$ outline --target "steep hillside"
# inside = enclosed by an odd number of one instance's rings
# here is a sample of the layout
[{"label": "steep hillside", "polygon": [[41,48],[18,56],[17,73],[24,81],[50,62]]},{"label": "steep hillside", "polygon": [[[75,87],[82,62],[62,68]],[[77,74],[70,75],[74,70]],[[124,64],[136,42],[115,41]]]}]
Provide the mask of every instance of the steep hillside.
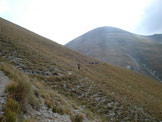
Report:
[{"label": "steep hillside", "polygon": [[[162,84],[145,76],[129,70],[103,63],[94,59],[71,50],[54,42],[29,31],[19,26],[2,19],[0,19],[0,63],[0,70],[5,73],[5,77],[8,77],[11,81],[6,88],[7,96],[7,100],[3,107],[2,115],[0,116],[0,120],[6,121],[10,119],[14,121],[18,120],[39,121],[46,122],[56,120],[57,122],[61,121],[66,122],[92,122],[119,121],[158,121],[162,120]],[[76,69],[79,62],[81,66],[80,70]],[[93,64],[89,64],[89,62],[94,62]],[[98,61],[98,64],[94,63]]]},{"label": "steep hillside", "polygon": [[162,80],[162,54],[161,56],[162,49],[162,45],[159,45],[159,43],[152,41],[146,39],[141,36],[136,35],[120,29],[112,27],[101,27],[90,31],[73,40],[67,44],[65,45],[68,47],[82,53],[105,62],[130,69],[137,71],[152,77],[158,80]]}]

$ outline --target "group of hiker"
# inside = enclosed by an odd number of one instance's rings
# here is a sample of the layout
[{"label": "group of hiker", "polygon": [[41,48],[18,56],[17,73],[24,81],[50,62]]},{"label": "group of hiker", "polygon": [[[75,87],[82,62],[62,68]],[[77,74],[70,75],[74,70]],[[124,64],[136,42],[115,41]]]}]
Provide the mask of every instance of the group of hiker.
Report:
[{"label": "group of hiker", "polygon": [[[89,62],[89,64],[99,64],[99,62]],[[81,66],[79,62],[78,65],[78,70],[80,70]]]}]

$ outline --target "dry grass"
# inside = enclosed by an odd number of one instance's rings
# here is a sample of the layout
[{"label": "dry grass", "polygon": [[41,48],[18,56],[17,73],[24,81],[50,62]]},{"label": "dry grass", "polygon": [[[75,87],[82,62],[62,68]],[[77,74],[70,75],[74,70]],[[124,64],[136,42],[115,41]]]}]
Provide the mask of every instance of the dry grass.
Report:
[{"label": "dry grass", "polygon": [[76,115],[72,117],[74,118],[71,118],[72,122],[83,122],[84,118],[83,115],[79,114]]},{"label": "dry grass", "polygon": [[33,106],[33,108],[39,108],[39,103],[34,94],[33,93],[30,81],[28,76],[24,74],[11,65],[6,63],[3,63],[0,68],[2,70],[3,70],[6,74],[12,81],[6,86],[5,91],[6,91],[8,95],[7,96],[7,102],[3,108],[4,110],[3,120],[7,122],[16,122],[18,117],[16,116],[19,116],[28,109],[26,108],[27,104],[29,104]]},{"label": "dry grass", "polygon": [[4,115],[2,116],[2,120],[0,121],[5,122],[16,122],[17,120],[18,117],[19,119],[20,112],[21,112],[19,103],[13,99],[9,98],[7,101],[7,102],[4,107]]},{"label": "dry grass", "polygon": [[[78,109],[78,105],[75,104],[75,101],[71,100],[68,98],[60,94],[59,94],[53,90],[52,89],[50,90],[41,90],[40,93],[41,91],[41,95],[45,100],[45,104],[50,108],[51,108],[54,113],[58,113],[62,115],[66,114],[69,115],[70,115],[71,119],[72,120],[74,121],[78,119],[78,121],[83,119],[83,117],[80,117],[78,114],[74,113],[75,108],[76,109]],[[90,119],[92,119],[91,117]]]},{"label": "dry grass", "polygon": [[[84,71],[85,74],[92,79],[96,81],[97,85],[98,83],[101,89],[102,88],[105,92],[109,92],[111,91],[115,93],[116,94],[112,96],[114,97],[119,101],[123,102],[123,104],[124,104],[129,101],[131,103],[135,103],[139,105],[140,106],[142,105],[148,112],[162,119],[162,89],[162,85],[161,83],[157,81],[153,81],[152,79],[147,78],[147,77],[137,73],[117,67],[112,67],[106,64],[96,65],[95,67],[91,66],[88,69],[91,71]],[[126,97],[126,101],[122,101],[122,97],[123,98]]]},{"label": "dry grass", "polygon": [[[2,66],[2,68],[5,72],[12,80],[14,83],[10,86],[17,87],[19,82],[28,81],[38,89],[28,93],[43,97],[47,106],[54,109],[52,110],[61,114],[70,114],[74,119],[73,111],[67,112],[70,110],[75,109],[79,109],[80,106],[84,106],[82,113],[89,114],[90,120],[97,118],[97,120],[106,121],[110,118],[105,118],[106,114],[113,110],[114,112],[118,112],[119,107],[123,106],[121,113],[121,118],[115,121],[121,121],[125,117],[130,117],[130,121],[134,121],[133,114],[127,109],[129,108],[133,110],[135,106],[144,108],[144,111],[151,114],[152,116],[157,118],[162,119],[162,102],[162,85],[158,82],[137,73],[117,67],[106,64],[101,63],[100,61],[98,65],[89,65],[88,63],[95,60],[88,57],[75,52],[51,41],[17,26],[2,20],[0,20],[0,26],[1,30],[0,35],[0,53],[2,53],[1,58],[3,55],[4,61],[8,61],[13,64],[28,75],[27,76],[22,73],[18,72],[14,69],[8,67]],[[107,100],[104,102],[102,102],[99,106],[97,100],[92,97],[96,94],[102,98]],[[119,106],[112,107],[106,108],[107,102],[115,102],[119,103]],[[81,65],[81,70],[77,70],[77,65],[78,61]],[[139,119],[145,116],[141,113],[137,112]],[[20,98],[24,98],[24,94],[22,94]],[[72,74],[70,76],[68,73],[69,70]],[[37,104],[33,104],[34,107]],[[97,110],[100,110],[97,114]],[[24,92],[26,91],[24,88]],[[10,57],[13,56],[14,58]]]}]

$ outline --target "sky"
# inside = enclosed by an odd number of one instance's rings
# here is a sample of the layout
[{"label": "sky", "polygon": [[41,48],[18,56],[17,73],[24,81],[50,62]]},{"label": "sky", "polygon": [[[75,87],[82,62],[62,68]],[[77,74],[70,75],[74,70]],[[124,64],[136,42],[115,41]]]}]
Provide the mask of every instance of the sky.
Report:
[{"label": "sky", "polygon": [[162,18],[162,0],[0,0],[0,17],[1,17],[19,25],[56,42],[63,45],[75,38],[83,34],[88,31],[98,27],[105,26],[111,26],[119,28],[138,34],[145,35],[157,33],[162,33],[162,24],[161,26]]}]

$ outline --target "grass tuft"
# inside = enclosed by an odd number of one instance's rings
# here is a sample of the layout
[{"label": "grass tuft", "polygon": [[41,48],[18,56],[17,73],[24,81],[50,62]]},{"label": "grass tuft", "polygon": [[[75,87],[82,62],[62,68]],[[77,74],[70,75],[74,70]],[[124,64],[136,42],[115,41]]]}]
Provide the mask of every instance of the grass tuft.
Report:
[{"label": "grass tuft", "polygon": [[77,114],[71,117],[72,122],[83,122],[84,118],[82,114]]},{"label": "grass tuft", "polygon": [[4,110],[4,115],[2,117],[1,121],[4,122],[16,122],[17,121],[17,117],[18,117],[21,111],[20,110],[20,106],[18,102],[13,99],[9,98],[11,99],[8,99],[6,104],[5,104],[4,108],[3,112]]},{"label": "grass tuft", "polygon": [[27,111],[27,105],[30,104],[34,109],[38,110],[39,108],[39,102],[33,91],[32,86],[30,82],[30,78],[28,76],[21,72],[11,65],[4,62],[0,68],[0,69],[4,71],[6,74],[12,81],[6,86],[5,91],[7,94],[7,102],[4,106],[3,108],[4,110],[4,114],[2,118],[4,119],[1,119],[5,122],[17,122],[16,117],[20,114]]}]

